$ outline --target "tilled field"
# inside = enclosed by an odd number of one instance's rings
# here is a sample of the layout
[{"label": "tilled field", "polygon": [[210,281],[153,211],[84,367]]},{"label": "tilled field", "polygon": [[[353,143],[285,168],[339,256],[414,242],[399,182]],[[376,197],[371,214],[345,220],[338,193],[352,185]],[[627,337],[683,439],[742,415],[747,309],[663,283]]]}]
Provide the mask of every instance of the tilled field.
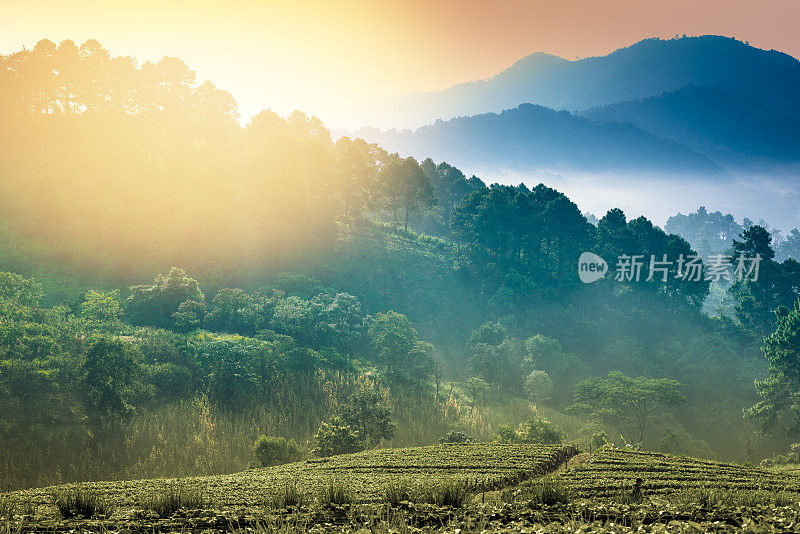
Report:
[{"label": "tilled field", "polygon": [[[88,518],[61,519],[55,512],[51,496],[61,488],[46,488],[8,494],[13,501],[38,503],[34,517],[17,518],[16,523],[0,524],[0,534],[134,533],[201,532],[206,534],[294,532],[373,532],[609,532],[800,532],[800,495],[796,501],[793,496],[800,491],[800,478],[766,470],[709,461],[633,451],[606,450],[595,454],[584,463],[564,469],[564,463],[577,452],[574,447],[529,445],[469,444],[380,450],[308,461],[229,475],[188,479],[90,483],[82,485],[113,505],[111,515]],[[382,500],[387,486],[402,481],[412,487],[430,486],[456,480],[469,482],[475,492],[472,502],[457,508],[404,501],[393,506]],[[209,504],[206,510],[183,510],[162,517],[140,505],[153,493],[174,484],[201,489]],[[507,487],[511,491],[539,481],[523,481],[546,473],[551,484],[560,482],[570,491],[569,499],[551,504],[533,500],[501,503],[499,491],[480,492]],[[773,502],[732,503],[676,500],[670,494],[700,488],[745,493],[754,490],[790,495],[780,504]],[[352,503],[336,505],[313,500],[313,496],[333,480],[345,485],[355,498]],[[272,496],[287,484],[294,484],[310,498],[302,505],[285,508],[266,506]],[[642,499],[634,502],[627,498],[636,478],[644,479]]]},{"label": "tilled field", "polygon": [[693,458],[671,456],[659,453],[618,450],[605,450],[597,453],[587,462],[560,473],[557,478],[563,481],[575,495],[588,498],[607,497],[631,488],[638,477],[643,479],[643,492],[647,495],[659,495],[699,488],[722,490],[751,490],[800,492],[800,477],[757,468]]},{"label": "tilled field", "polygon": [[[268,468],[250,470],[237,474],[169,480],[147,480],[87,483],[81,484],[115,507],[138,507],[154,494],[178,483],[187,490],[199,488],[204,497],[216,508],[231,509],[264,506],[288,484],[295,484],[302,493],[311,497],[332,482],[348,487],[357,503],[382,500],[388,485],[401,481],[414,488],[440,484],[452,481],[467,481],[475,490],[500,488],[524,479],[550,472],[578,452],[574,446],[525,444],[518,445],[475,443],[378,450],[311,460]],[[52,506],[54,487],[12,493],[9,497],[13,501],[32,501],[41,506]]]},{"label": "tilled field", "polygon": [[158,518],[146,515],[126,514],[107,519],[89,520],[78,519],[64,520],[53,519],[18,525],[0,525],[0,534],[160,534],[164,533],[243,534],[301,533],[308,532],[324,534],[343,533],[373,534],[418,533],[484,533],[488,532],[541,533],[695,533],[708,532],[725,533],[742,532],[765,533],[800,531],[800,504],[781,506],[760,505],[744,507],[740,506],[677,505],[655,499],[632,505],[584,501],[555,505],[476,505],[460,509],[412,504],[399,508],[376,504],[366,504],[320,507],[306,507],[286,513],[242,514],[214,511],[179,512],[169,518]]}]

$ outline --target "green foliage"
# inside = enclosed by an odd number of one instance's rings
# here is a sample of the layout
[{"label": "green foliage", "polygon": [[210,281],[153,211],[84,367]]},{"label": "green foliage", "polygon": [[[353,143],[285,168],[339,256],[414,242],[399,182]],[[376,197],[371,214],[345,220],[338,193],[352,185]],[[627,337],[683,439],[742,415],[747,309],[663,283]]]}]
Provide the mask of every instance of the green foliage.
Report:
[{"label": "green foliage", "polygon": [[387,374],[392,382],[399,385],[412,384],[419,386],[422,382],[433,373],[434,361],[433,353],[434,349],[432,345],[420,341],[417,333],[406,316],[392,311],[376,314],[371,323],[368,330],[368,336],[377,354],[377,361],[386,367]]},{"label": "green foliage", "polygon": [[325,457],[334,455],[352,453],[364,450],[365,446],[365,441],[358,431],[353,429],[348,425],[338,416],[334,416],[329,422],[322,421],[314,437],[314,447],[313,452],[316,456]]},{"label": "green foliage", "polygon": [[12,502],[8,495],[4,496],[0,496],[0,519],[4,519],[8,522],[12,520],[17,516],[22,516],[23,519],[31,519],[35,517],[38,509],[38,503],[32,499],[20,500]]},{"label": "green foliage", "polygon": [[592,434],[589,440],[590,452],[598,450],[607,445],[608,441],[608,434],[604,431],[600,431]]},{"label": "green foliage", "polygon": [[127,401],[132,393],[132,389],[141,372],[139,361],[135,358],[131,347],[119,339],[100,338],[91,345],[81,363],[80,371],[83,399],[93,428],[97,429],[109,425],[130,414],[133,408]]},{"label": "green foliage", "polygon": [[5,300],[14,302],[21,306],[38,306],[44,296],[41,286],[31,279],[27,279],[17,274],[6,272],[0,272],[0,300]]},{"label": "green foliage", "polygon": [[489,385],[482,379],[478,377],[471,377],[465,382],[464,386],[468,393],[471,399],[471,406],[474,408],[477,402],[480,401],[484,404],[486,403],[486,394],[489,389]]},{"label": "green foliage", "polygon": [[760,464],[763,467],[770,467],[784,465],[789,465],[800,464],[800,443],[792,443],[789,448],[789,451],[785,454],[763,459]]},{"label": "green foliage", "polygon": [[460,431],[450,430],[447,434],[443,436],[439,439],[439,443],[448,444],[455,444],[468,443],[473,440],[465,433]]},{"label": "green foliage", "polygon": [[276,275],[273,281],[269,286],[270,289],[276,289],[282,291],[288,296],[296,296],[305,299],[309,299],[319,294],[325,292],[320,280],[301,273],[293,272],[284,272]]},{"label": "green foliage", "polygon": [[395,430],[395,425],[391,420],[391,411],[382,405],[380,396],[372,391],[356,391],[349,399],[347,403],[340,408],[340,418],[343,423],[353,429],[364,442],[364,448],[377,446],[383,440],[391,439]]},{"label": "green foliage", "polygon": [[[469,261],[482,270],[482,277],[493,276],[499,282],[505,278],[496,297],[506,293],[512,305],[526,297],[525,293],[534,287],[543,294],[551,290],[547,285],[558,280],[558,286],[575,283],[572,262],[545,261],[550,257],[576,258],[591,242],[592,228],[575,205],[564,195],[541,184],[529,190],[524,184],[516,187],[493,184],[489,187],[477,189],[466,196],[453,210],[451,224],[455,237],[469,247]],[[514,279],[514,272],[525,278]]]},{"label": "green foliage", "polygon": [[630,499],[638,485],[640,496],[664,496],[668,498],[675,494],[713,488],[721,494],[728,493],[735,495],[744,492],[759,492],[790,491],[796,495],[800,488],[797,480],[771,471],[739,465],[692,458],[671,456],[660,453],[607,448],[597,452],[586,462],[573,467],[556,475],[569,489],[575,497],[601,499]]},{"label": "green foliage", "polygon": [[679,235],[688,241],[698,252],[703,257],[724,252],[733,244],[733,239],[742,232],[742,227],[735,220],[732,214],[723,215],[720,211],[708,212],[705,207],[700,207],[696,212],[685,215],[680,213],[669,218],[664,228],[669,233]]},{"label": "green foliage", "polygon": [[797,394],[800,383],[800,299],[798,299],[791,311],[785,310],[779,314],[777,328],[766,338],[763,351],[769,363],[767,379],[756,381],[756,389],[762,400],[748,410],[745,414],[758,420],[764,428],[771,430],[782,423],[786,432],[795,437],[800,435],[800,398]]},{"label": "green foliage", "polygon": [[82,318],[93,324],[116,321],[120,319],[122,315],[122,308],[119,301],[119,291],[115,290],[106,292],[93,290],[89,290],[80,306],[80,314]]},{"label": "green foliage", "polygon": [[562,443],[564,436],[562,432],[555,427],[550,421],[539,418],[534,418],[520,424],[518,428],[514,429],[506,425],[502,425],[498,428],[497,437],[497,441],[501,443],[529,443],[552,444],[558,444]]},{"label": "green foliage", "polygon": [[205,320],[207,327],[211,330],[221,332],[238,333],[244,335],[253,335],[259,328],[263,328],[268,323],[271,306],[259,306],[255,298],[240,289],[223,288],[218,291],[212,300]]},{"label": "green foliage", "polygon": [[486,323],[473,332],[467,345],[469,352],[467,363],[471,371],[489,384],[495,385],[501,390],[519,390],[519,374],[518,369],[522,361],[521,346],[516,340],[507,338],[507,332],[505,327],[498,323]]},{"label": "green foliage", "polygon": [[420,208],[430,206],[434,204],[433,188],[428,177],[413,157],[402,159],[393,157],[386,166],[382,169],[380,182],[383,186],[381,191],[387,200],[388,207],[395,213],[401,209],[404,214],[404,229],[408,230],[409,217],[412,212]]},{"label": "green foliage", "polygon": [[700,487],[683,490],[668,496],[670,502],[683,504],[700,505],[704,507],[719,505],[736,507],[769,506],[785,506],[797,503],[798,495],[792,492],[775,490],[737,490],[709,487]]},{"label": "green foliage", "polygon": [[642,377],[634,378],[626,376],[617,371],[611,371],[607,378],[594,377],[583,381],[577,385],[575,392],[575,403],[571,406],[571,410],[587,413],[599,419],[625,427],[637,433],[639,443],[643,440],[650,418],[668,409],[684,404],[686,398],[679,392],[683,384],[677,381],[668,379],[654,379]]},{"label": "green foliage", "polygon": [[204,303],[193,300],[186,300],[179,305],[177,311],[172,314],[174,321],[174,327],[176,331],[183,333],[188,333],[201,327],[204,321],[206,308]]},{"label": "green foliage", "polygon": [[661,439],[659,442],[659,450],[669,454],[686,454],[686,445],[684,437],[681,433],[676,430],[671,428],[665,429]]},{"label": "green foliage", "polygon": [[173,327],[174,321],[173,314],[179,311],[179,306],[186,301],[204,302],[205,298],[196,280],[188,276],[184,270],[173,267],[166,276],[158,275],[152,285],[137,285],[130,288],[131,293],[126,302],[127,315],[134,324],[150,325],[165,328]]},{"label": "green foliage", "polygon": [[546,372],[533,369],[524,380],[524,389],[529,398],[538,403],[547,404],[553,396],[553,384],[549,376]]},{"label": "green foliage", "polygon": [[257,458],[263,467],[278,465],[295,461],[301,458],[301,452],[298,445],[293,439],[287,440],[281,437],[269,437],[261,435],[255,442],[254,451]]},{"label": "green foliage", "polygon": [[755,224],[746,229],[741,235],[741,241],[734,240],[733,250],[735,257],[754,258],[758,255],[761,259],[758,271],[758,280],[753,280],[748,277],[731,285],[729,292],[734,304],[734,314],[743,329],[759,342],[777,327],[777,314],[783,308],[791,308],[800,295],[800,262],[790,258],[778,263],[773,260],[774,252],[771,245],[772,237],[764,227]]},{"label": "green foliage", "polygon": [[[539,402],[546,402],[551,399],[557,401],[567,401],[566,395],[571,393],[576,383],[587,374],[587,366],[573,354],[565,351],[561,343],[556,339],[538,334],[525,340],[525,355],[522,367],[526,372],[531,373],[536,370],[540,370],[546,373],[552,384],[548,387],[543,376],[539,375],[537,380],[544,394],[544,398],[540,397]],[[548,398],[548,389],[550,393]]]}]

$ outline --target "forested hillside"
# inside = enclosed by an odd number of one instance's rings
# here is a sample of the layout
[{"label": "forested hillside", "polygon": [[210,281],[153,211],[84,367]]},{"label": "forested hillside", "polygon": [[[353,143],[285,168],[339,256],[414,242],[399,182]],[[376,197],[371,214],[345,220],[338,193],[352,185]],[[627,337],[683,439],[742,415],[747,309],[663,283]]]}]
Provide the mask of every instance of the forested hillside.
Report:
[{"label": "forested hillside", "polygon": [[[35,48],[0,58],[0,434],[0,476],[13,488],[70,480],[225,473],[255,465],[391,445],[430,445],[452,430],[477,439],[516,442],[573,440],[584,444],[627,441],[651,450],[754,462],[787,448],[798,437],[791,410],[798,330],[800,264],[789,258],[776,261],[769,232],[756,224],[730,238],[734,254],[762,258],[760,278],[730,284],[731,313],[713,318],[703,312],[711,281],[688,281],[676,263],[658,277],[613,277],[616,257],[694,257],[691,243],[642,217],[630,219],[614,208],[592,225],[568,197],[549,187],[491,185],[448,164],[400,157],[362,139],[333,139],[321,121],[297,111],[285,119],[265,110],[243,126],[238,122],[235,101],[174,58],[139,65],[131,58],[112,57],[99,43],[40,42]],[[578,257],[589,250],[608,260],[612,273],[588,285],[578,279]],[[283,449],[278,461],[263,452],[277,442]],[[760,422],[769,431],[788,425],[789,433],[757,434]]]}]

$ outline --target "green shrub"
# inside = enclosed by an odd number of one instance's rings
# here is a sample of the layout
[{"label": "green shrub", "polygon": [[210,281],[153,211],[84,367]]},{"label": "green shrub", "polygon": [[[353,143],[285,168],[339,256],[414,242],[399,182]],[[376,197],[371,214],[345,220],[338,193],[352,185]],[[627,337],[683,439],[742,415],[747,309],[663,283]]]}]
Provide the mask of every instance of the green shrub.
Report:
[{"label": "green shrub", "polygon": [[187,488],[180,484],[165,485],[161,491],[152,493],[143,505],[145,509],[152,510],[161,517],[170,517],[177,511],[181,509],[188,510],[193,510],[206,508],[207,504],[200,488]]},{"label": "green shrub", "polygon": [[96,515],[108,515],[111,510],[109,506],[94,492],[75,486],[75,487],[58,492],[53,495],[54,502],[61,516],[66,519],[77,517],[90,518]]},{"label": "green shrub", "polygon": [[331,479],[320,492],[318,498],[320,504],[325,505],[339,505],[348,504],[353,501],[353,495],[351,490],[342,483]]},{"label": "green shrub", "polygon": [[552,423],[544,419],[538,417],[525,422],[521,423],[516,430],[511,427],[506,425],[502,425],[498,428],[497,437],[497,441],[503,443],[527,443],[558,444],[562,443],[564,436]]},{"label": "green shrub", "polygon": [[459,431],[451,430],[449,432],[439,439],[439,443],[446,444],[451,444],[468,443],[473,440],[463,432]]},{"label": "green shrub", "polygon": [[345,424],[341,418],[337,417],[333,417],[329,423],[323,421],[314,437],[315,446],[313,451],[316,456],[325,457],[338,454],[343,454],[357,452],[364,450],[365,444],[358,431],[354,431],[349,425]]},{"label": "green shrub", "polygon": [[293,439],[287,440],[281,437],[269,437],[261,435],[255,442],[254,451],[257,458],[263,467],[278,465],[292,462],[301,458],[301,452],[299,446]]},{"label": "green shrub", "polygon": [[606,446],[608,442],[608,437],[606,432],[601,430],[601,431],[596,432],[590,437],[589,442],[590,448],[590,452],[594,452]]}]

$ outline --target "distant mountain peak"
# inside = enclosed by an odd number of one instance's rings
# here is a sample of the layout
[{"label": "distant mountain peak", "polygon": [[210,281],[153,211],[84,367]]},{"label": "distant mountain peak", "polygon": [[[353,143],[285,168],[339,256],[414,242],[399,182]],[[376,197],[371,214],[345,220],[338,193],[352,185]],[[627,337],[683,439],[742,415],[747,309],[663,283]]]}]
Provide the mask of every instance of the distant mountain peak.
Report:
[{"label": "distant mountain peak", "polygon": [[690,85],[716,87],[750,99],[767,98],[787,108],[789,113],[800,113],[800,62],[788,54],[759,49],[730,37],[707,35],[669,39],[649,38],[604,55],[571,61],[548,53],[538,52],[524,57],[490,78],[459,84],[439,92],[409,94],[376,103],[368,123],[383,128],[410,128],[438,120],[515,108],[523,103],[533,103],[556,109],[579,110],[658,95]]}]

